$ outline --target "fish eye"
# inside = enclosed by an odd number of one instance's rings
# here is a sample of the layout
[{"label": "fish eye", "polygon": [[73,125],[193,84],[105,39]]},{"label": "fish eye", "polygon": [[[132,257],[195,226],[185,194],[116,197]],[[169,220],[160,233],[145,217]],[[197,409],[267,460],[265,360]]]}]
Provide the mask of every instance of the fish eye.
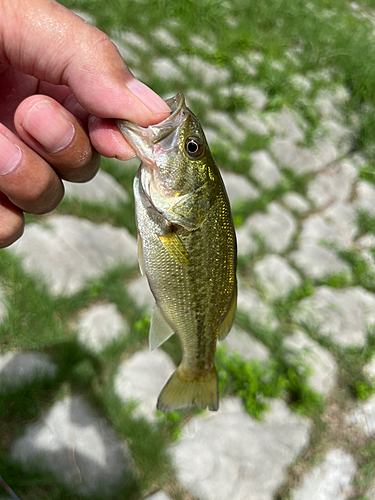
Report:
[{"label": "fish eye", "polygon": [[188,137],[186,141],[185,142],[185,149],[189,157],[195,158],[201,155],[201,154],[203,150],[203,145],[199,139],[195,137]]}]

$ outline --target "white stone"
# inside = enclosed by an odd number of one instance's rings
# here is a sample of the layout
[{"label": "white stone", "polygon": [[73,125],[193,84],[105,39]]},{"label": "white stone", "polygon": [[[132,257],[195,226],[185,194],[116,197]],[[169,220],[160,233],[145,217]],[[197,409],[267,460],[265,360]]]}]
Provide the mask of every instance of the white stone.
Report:
[{"label": "white stone", "polygon": [[257,281],[268,298],[272,300],[288,295],[294,288],[299,286],[302,281],[298,273],[288,265],[287,261],[278,255],[268,255],[261,260],[256,262],[253,271]]},{"label": "white stone", "polygon": [[349,128],[342,125],[335,120],[331,119],[327,119],[322,121],[320,125],[324,129],[327,134],[327,136],[339,150],[341,154],[345,154],[349,152],[351,148],[351,139],[353,132]]},{"label": "white stone", "polygon": [[357,469],[356,465],[351,455],[343,449],[335,449],[328,452],[322,463],[312,468],[304,477],[302,483],[292,494],[291,500],[347,500],[350,493],[350,486]]},{"label": "white stone", "polygon": [[249,61],[253,64],[259,64],[264,61],[264,56],[261,52],[257,51],[251,51],[250,53],[249,51],[248,57],[247,55]]},{"label": "white stone", "polygon": [[295,319],[301,324],[317,329],[319,335],[331,337],[334,342],[344,346],[358,346],[363,347],[366,343],[366,329],[375,325],[375,295],[365,290],[361,287],[356,287],[344,289],[336,289],[326,286],[322,286],[317,288],[314,296],[303,299],[300,303],[294,315]]},{"label": "white stone", "polygon": [[269,351],[264,345],[242,329],[236,325],[234,325],[228,335],[221,345],[225,345],[229,354],[236,353],[240,354],[243,359],[247,361],[254,359],[264,362],[268,361],[270,356]]},{"label": "white stone", "polygon": [[302,271],[306,277],[317,279],[322,279],[333,273],[345,271],[349,272],[350,268],[348,264],[338,257],[334,252],[315,243],[304,243],[299,246],[299,249],[290,254],[290,258],[296,267]]},{"label": "white stone", "polygon": [[372,395],[371,397],[363,402],[358,403],[356,407],[346,418],[347,423],[351,426],[355,426],[361,430],[366,436],[371,437],[375,435],[375,395]]},{"label": "white stone", "polygon": [[311,172],[315,172],[319,170],[320,166],[318,161],[314,154],[309,150],[296,145],[291,139],[284,139],[274,138],[271,143],[270,146],[271,151],[277,161],[282,167],[289,168],[298,175],[302,175]]},{"label": "white stone", "polygon": [[236,142],[242,142],[246,135],[242,127],[238,125],[231,119],[227,113],[220,111],[211,111],[207,113],[206,120],[217,127],[226,134],[230,137]]},{"label": "white stone", "polygon": [[161,27],[156,29],[153,33],[153,37],[161,44],[165,47],[169,47],[175,49],[179,48],[179,41],[166,29]]},{"label": "white stone", "polygon": [[156,420],[156,408],[157,398],[163,387],[176,368],[171,358],[161,349],[153,351],[145,350],[136,352],[132,357],[126,360],[119,365],[114,381],[115,390],[119,398],[126,404],[133,400],[137,405],[133,413],[134,417],[143,417],[152,422]]},{"label": "white stone", "polygon": [[322,347],[301,331],[296,331],[284,340],[284,346],[292,353],[287,356],[287,360],[293,364],[299,365],[302,363],[310,369],[309,383],[314,390],[321,394],[326,395],[330,393],[336,385],[337,381],[337,364],[334,358],[330,352]]},{"label": "white stone", "polygon": [[114,341],[129,334],[130,329],[128,324],[120,314],[115,304],[111,303],[110,304],[92,305],[89,309],[82,312],[79,317],[77,326],[78,332],[78,338],[79,342],[92,352],[98,353],[102,351]]},{"label": "white stone", "polygon": [[367,378],[371,383],[374,383],[375,381],[375,356],[373,356],[369,362],[364,365],[363,370],[363,371]]},{"label": "white stone", "polygon": [[238,84],[234,84],[231,88],[233,95],[240,96],[244,97],[252,107],[257,110],[260,110],[265,108],[267,104],[267,98],[265,93],[261,90],[255,87],[246,85]]},{"label": "white stone", "polygon": [[296,229],[296,224],[294,219],[288,211],[274,201],[268,205],[267,213],[256,213],[250,216],[245,222],[246,229],[251,233],[261,235],[264,239],[265,243],[269,250],[279,253],[285,251],[291,242]]},{"label": "white stone", "polygon": [[303,215],[310,210],[310,205],[304,197],[298,193],[292,192],[287,192],[282,198],[283,203],[289,209],[299,215]]},{"label": "white stone", "polygon": [[230,73],[228,69],[215,66],[209,63],[197,56],[192,56],[184,54],[180,54],[177,58],[179,64],[182,69],[184,68],[193,69],[195,75],[202,80],[205,85],[211,86],[227,82],[230,76]]},{"label": "white stone", "polygon": [[135,240],[126,229],[113,227],[108,224],[95,224],[87,220],[71,216],[51,216],[46,221],[47,227],[39,224],[28,224],[23,237],[10,247],[9,251],[21,257],[23,266],[28,272],[38,273],[42,275],[52,293],[70,295],[76,293],[85,283],[86,279],[99,277],[104,271],[123,262],[131,266],[135,265],[137,261],[137,245]]},{"label": "white stone", "polygon": [[367,496],[368,500],[375,500],[375,480],[370,487],[370,488],[366,493],[366,498]]},{"label": "white stone", "polygon": [[241,200],[248,201],[256,199],[259,197],[259,191],[242,175],[232,172],[228,172],[220,170],[226,189],[229,199],[231,204],[234,204],[237,200]]},{"label": "white stone", "polygon": [[300,128],[306,128],[306,124],[302,118],[295,112],[285,107],[280,111],[266,114],[265,116],[268,127],[279,137],[288,139],[293,142],[297,142],[304,139],[304,131]]},{"label": "white stone", "polygon": [[[185,91],[185,98],[188,105],[189,107],[191,101],[197,101],[207,106],[211,106],[211,97],[206,93],[200,90],[196,89],[189,89]],[[204,130],[206,136],[206,127]]]},{"label": "white stone", "polygon": [[356,198],[353,204],[354,204],[355,208],[362,210],[368,214],[373,217],[375,216],[375,190],[373,186],[368,182],[364,181],[360,181],[357,185],[356,190]]},{"label": "white stone", "polygon": [[318,93],[314,103],[315,108],[322,118],[331,119],[342,121],[342,115],[339,109],[335,105],[333,93],[326,89],[321,89]]},{"label": "white stone", "polygon": [[76,9],[71,9],[73,13],[80,17],[87,23],[95,26],[95,19],[89,14],[85,11]]},{"label": "white stone", "polygon": [[171,497],[165,493],[166,492],[159,490],[161,491],[159,491],[152,495],[147,497],[145,500],[171,500]]},{"label": "white stone", "polygon": [[167,58],[159,58],[152,61],[152,66],[154,74],[161,80],[166,81],[170,80],[179,82],[184,81],[184,76],[181,71],[173,61]]},{"label": "white stone", "polygon": [[220,140],[220,135],[218,131],[209,127],[205,127],[204,130],[204,131],[208,144],[211,145],[217,141],[218,140]]},{"label": "white stone", "polygon": [[351,204],[343,203],[339,202],[327,208],[322,214],[325,220],[336,236],[337,242],[343,246],[351,245],[358,231],[358,227],[356,221],[356,214],[355,210]]},{"label": "white stone", "polygon": [[147,51],[151,48],[148,42],[140,35],[134,31],[132,30],[128,30],[130,31],[122,31],[121,34],[121,38],[127,43],[139,50],[142,51],[146,52]]},{"label": "white stone", "polygon": [[86,183],[72,183],[67,181],[63,181],[65,189],[65,197],[72,198],[92,203],[104,203],[111,206],[115,206],[121,202],[125,203],[129,201],[129,196],[123,187],[109,174],[104,171],[100,170],[94,179]]},{"label": "white stone", "polygon": [[290,82],[293,87],[300,91],[305,93],[309,93],[312,90],[313,86],[310,79],[305,76],[301,74],[295,74],[290,78]]},{"label": "white stone", "polygon": [[0,324],[4,321],[8,313],[7,299],[6,298],[5,294],[2,288],[0,286]]},{"label": "white stone", "polygon": [[238,289],[238,296],[237,305],[238,309],[247,315],[251,322],[263,328],[269,328],[275,329],[279,327],[279,323],[271,308],[266,303],[261,300],[256,291],[245,289],[241,284]]},{"label": "white stone", "polygon": [[308,445],[310,421],[291,412],[282,400],[271,400],[271,410],[266,413],[263,422],[256,421],[244,412],[240,398],[232,398],[221,402],[220,411],[194,417],[184,426],[178,443],[169,448],[177,473],[177,479],[193,496],[207,500],[272,500],[277,489],[284,481],[287,467],[296,459],[298,454]]},{"label": "white stone", "polygon": [[237,252],[239,257],[248,257],[253,254],[257,250],[257,246],[254,240],[247,231],[245,227],[241,227],[236,230],[237,244]]},{"label": "white stone", "polygon": [[205,39],[198,35],[194,34],[190,36],[190,41],[191,45],[210,54],[214,52],[215,51],[215,47],[213,43],[209,43],[208,40]]},{"label": "white stone", "polygon": [[254,64],[249,61],[246,57],[242,56],[236,56],[234,59],[234,63],[243,71],[252,77],[256,76],[258,73],[258,71]]},{"label": "white stone", "polygon": [[264,123],[261,118],[253,113],[251,115],[243,113],[238,113],[235,115],[237,121],[243,126],[245,130],[253,134],[257,135],[264,136],[268,135],[268,129]]},{"label": "white stone", "polygon": [[250,154],[252,166],[249,172],[252,177],[257,180],[260,185],[265,188],[273,188],[279,184],[281,180],[281,175],[279,170],[277,166],[265,150],[260,150]]},{"label": "white stone", "polygon": [[353,182],[355,181],[357,174],[356,169],[348,162],[342,161],[334,164],[325,171],[318,174],[310,183],[308,187],[308,196],[313,203],[317,208],[321,208],[327,204],[340,201],[344,202],[350,199]]},{"label": "white stone", "polygon": [[35,352],[9,352],[0,356],[0,393],[16,390],[21,387],[32,383],[38,380],[48,379],[52,379],[56,376],[57,370],[57,366],[46,355]]},{"label": "white stone", "polygon": [[98,495],[104,498],[116,498],[122,489],[134,481],[134,467],[127,445],[120,441],[114,430],[109,426],[105,419],[95,412],[82,398],[77,396],[73,397],[68,396],[57,402],[36,422],[28,426],[24,435],[16,439],[12,447],[11,457],[14,461],[20,462],[25,469],[38,470],[44,473],[48,472],[54,474],[57,481],[63,484],[76,495],[89,496]]},{"label": "white stone", "polygon": [[146,276],[141,276],[131,281],[127,284],[126,289],[132,299],[140,309],[144,309],[146,313],[151,313],[152,310],[155,304],[155,300],[149,287],[148,282]]},{"label": "white stone", "polygon": [[271,151],[279,164],[283,167],[291,169],[295,174],[300,175],[312,172],[317,172],[327,165],[336,160],[338,156],[338,152],[332,143],[326,139],[320,139],[315,141],[311,150],[297,145],[290,139],[284,139],[274,138],[270,146]]}]

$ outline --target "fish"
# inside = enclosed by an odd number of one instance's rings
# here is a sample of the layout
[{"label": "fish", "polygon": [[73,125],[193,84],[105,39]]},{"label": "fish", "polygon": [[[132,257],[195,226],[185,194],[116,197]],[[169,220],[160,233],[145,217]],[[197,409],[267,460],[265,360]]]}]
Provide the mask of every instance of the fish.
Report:
[{"label": "fish", "polygon": [[138,235],[138,256],[141,273],[146,275],[155,303],[151,319],[149,337],[150,350],[154,350],[176,332],[180,342],[182,354],[181,362],[162,389],[157,401],[157,409],[165,413],[184,408],[196,408],[217,411],[219,402],[217,373],[214,362],[217,341],[224,339],[229,332],[233,323],[237,304],[237,287],[236,270],[237,260],[236,237],[229,201],[221,175],[211,153],[199,120],[186,105],[183,94],[179,93],[166,101],[171,110],[171,115],[158,124],[145,128],[123,120],[116,120],[119,129],[142,161],[134,179],[135,212]]}]

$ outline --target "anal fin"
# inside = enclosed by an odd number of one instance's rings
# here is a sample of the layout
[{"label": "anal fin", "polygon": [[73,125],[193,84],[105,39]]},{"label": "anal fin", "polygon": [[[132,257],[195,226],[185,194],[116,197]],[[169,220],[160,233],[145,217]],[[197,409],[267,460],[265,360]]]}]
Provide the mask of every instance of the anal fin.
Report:
[{"label": "anal fin", "polygon": [[164,235],[157,235],[164,247],[171,255],[177,263],[183,266],[191,266],[189,255],[180,238],[177,233],[173,232],[168,233]]},{"label": "anal fin", "polygon": [[174,331],[166,321],[159,307],[156,305],[153,311],[150,328],[149,335],[149,342],[150,350],[153,351],[162,344],[170,337],[174,334]]},{"label": "anal fin", "polygon": [[220,341],[225,339],[225,338],[229,332],[233,324],[236,311],[237,303],[237,289],[235,289],[231,301],[227,314],[224,320],[220,326],[218,334],[218,338]]}]

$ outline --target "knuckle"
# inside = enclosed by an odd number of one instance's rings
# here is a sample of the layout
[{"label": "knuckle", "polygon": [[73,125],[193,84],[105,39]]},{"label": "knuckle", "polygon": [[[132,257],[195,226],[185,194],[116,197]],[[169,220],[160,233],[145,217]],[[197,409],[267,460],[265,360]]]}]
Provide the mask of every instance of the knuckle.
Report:
[{"label": "knuckle", "polygon": [[12,244],[22,236],[24,229],[24,218],[13,215],[13,216],[5,218],[0,226],[0,248],[4,248]]}]

